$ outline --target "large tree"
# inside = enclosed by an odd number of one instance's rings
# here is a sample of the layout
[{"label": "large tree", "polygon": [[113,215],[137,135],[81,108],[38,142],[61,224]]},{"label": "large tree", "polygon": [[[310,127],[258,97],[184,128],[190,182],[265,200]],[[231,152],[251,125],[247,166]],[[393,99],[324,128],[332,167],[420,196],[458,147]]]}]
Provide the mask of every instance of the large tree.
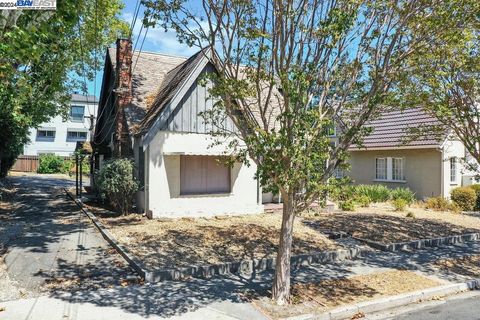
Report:
[{"label": "large tree", "polygon": [[2,10],[0,16],[0,128],[0,174],[4,176],[27,141],[29,128],[37,126],[51,117],[66,111],[69,95],[73,90],[86,91],[85,82],[94,78],[95,70],[102,66],[97,61],[95,53],[102,53],[105,46],[115,41],[117,37],[128,32],[128,25],[119,18],[123,5],[120,0],[88,0],[70,1],[58,1],[56,11],[30,10]]},{"label": "large tree", "polygon": [[[345,162],[347,148],[354,143],[359,143],[367,130],[363,130],[364,124],[378,113],[381,106],[391,104],[391,94],[404,70],[406,59],[428,45],[427,35],[447,36],[461,17],[463,6],[452,12],[437,14],[437,10],[446,1],[424,0],[206,0],[201,1],[171,0],[142,0],[148,9],[146,23],[157,23],[163,27],[177,32],[180,41],[203,48],[213,48],[217,54],[212,55],[219,73],[211,76],[216,85],[209,92],[218,101],[213,111],[206,114],[206,119],[221,129],[222,115],[228,115],[238,127],[238,131],[222,131],[231,138],[232,154],[238,160],[252,159],[258,165],[258,177],[263,187],[281,194],[283,201],[283,212],[272,297],[278,304],[289,303],[290,294],[290,263],[294,217],[329,190],[335,168]],[[331,143],[331,127],[334,123],[342,133],[336,144]]]},{"label": "large tree", "polygon": [[407,60],[409,71],[402,84],[401,90],[399,90],[400,100],[407,107],[421,107],[438,120],[439,125],[424,126],[420,128],[412,128],[413,138],[417,135],[433,134],[444,135],[446,129],[463,142],[467,150],[473,159],[466,159],[469,167],[476,171],[480,162],[480,1],[456,1],[450,3],[448,10],[454,11],[461,4],[469,9],[464,11],[463,17],[454,28],[456,37],[440,37],[435,34],[430,34],[430,46],[418,54]]}]

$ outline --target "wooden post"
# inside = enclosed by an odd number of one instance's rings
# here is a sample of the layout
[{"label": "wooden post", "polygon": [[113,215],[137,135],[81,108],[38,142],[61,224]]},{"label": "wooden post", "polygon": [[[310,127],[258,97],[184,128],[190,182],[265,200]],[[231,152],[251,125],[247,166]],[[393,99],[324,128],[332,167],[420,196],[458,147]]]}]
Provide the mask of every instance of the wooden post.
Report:
[{"label": "wooden post", "polygon": [[84,158],[81,154],[80,156],[80,186],[79,193],[80,201],[82,198],[83,180],[83,173],[82,169],[83,165],[83,158]]},{"label": "wooden post", "polygon": [[77,198],[79,194],[79,180],[78,169],[79,171],[78,162],[78,154],[75,154],[75,164],[76,180],[76,194]]}]

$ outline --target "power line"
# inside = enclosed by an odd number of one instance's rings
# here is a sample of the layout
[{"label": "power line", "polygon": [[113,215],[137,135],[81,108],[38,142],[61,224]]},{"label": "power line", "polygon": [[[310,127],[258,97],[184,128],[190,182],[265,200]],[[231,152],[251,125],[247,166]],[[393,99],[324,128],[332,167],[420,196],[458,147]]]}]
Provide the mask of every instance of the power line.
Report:
[{"label": "power line", "polygon": [[130,29],[129,38],[132,36],[134,27],[135,27],[136,21],[137,20],[140,7],[140,0],[137,0],[136,7],[135,6],[134,14],[132,20]]},{"label": "power line", "polygon": [[149,30],[149,26],[147,26],[139,51],[137,55],[137,56],[134,67],[133,66],[132,73],[132,77],[134,72],[134,71],[136,67],[139,57],[140,57],[143,46],[148,32]]}]

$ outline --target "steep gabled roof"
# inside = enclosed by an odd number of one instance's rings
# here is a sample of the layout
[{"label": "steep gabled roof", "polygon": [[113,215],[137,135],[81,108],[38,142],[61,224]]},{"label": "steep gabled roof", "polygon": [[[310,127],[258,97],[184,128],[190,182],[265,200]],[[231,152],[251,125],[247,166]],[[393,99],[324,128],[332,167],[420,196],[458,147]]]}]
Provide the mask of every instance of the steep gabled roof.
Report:
[{"label": "steep gabled roof", "polygon": [[439,122],[420,108],[411,108],[413,109],[398,110],[385,112],[379,117],[365,125],[372,128],[372,132],[364,140],[362,148],[353,145],[350,150],[361,150],[392,149],[400,147],[407,148],[419,148],[436,147],[440,146],[447,136],[447,130],[439,136],[438,133],[433,133],[423,132],[422,134],[414,133],[412,129],[419,129],[438,126]]},{"label": "steep gabled roof", "polygon": [[[156,53],[144,52],[139,53],[138,51],[132,54],[132,88],[133,98],[131,104],[125,108],[125,112],[128,124],[130,129],[139,124],[146,114],[149,106],[149,100],[153,99],[153,95],[160,84],[171,70],[182,64],[188,58]],[[108,51],[113,70],[116,70],[116,48],[109,48]]]},{"label": "steep gabled roof", "polygon": [[164,108],[180,90],[187,81],[192,73],[205,56],[205,51],[203,50],[198,52],[171,70],[164,76],[162,81],[159,81],[160,85],[153,96],[154,96],[154,100],[140,124],[137,132],[144,134],[148,132],[148,131]]}]

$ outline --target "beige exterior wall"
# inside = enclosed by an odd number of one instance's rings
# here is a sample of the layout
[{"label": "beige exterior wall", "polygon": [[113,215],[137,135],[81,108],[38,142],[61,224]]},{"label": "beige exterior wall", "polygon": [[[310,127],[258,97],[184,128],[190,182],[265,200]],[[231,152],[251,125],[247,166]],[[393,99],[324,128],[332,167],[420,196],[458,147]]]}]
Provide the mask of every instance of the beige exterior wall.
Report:
[{"label": "beige exterior wall", "polygon": [[[391,188],[402,187],[407,187],[416,193],[416,197],[420,199],[429,197],[442,195],[442,169],[444,169],[444,165],[442,161],[442,151],[435,149],[405,149],[403,150],[351,151],[351,166],[350,176],[354,181],[355,184],[383,184]],[[393,182],[375,181],[375,157],[401,157],[405,159],[405,182]]]},{"label": "beige exterior wall", "polygon": [[145,200],[146,212],[154,218],[161,217],[187,217],[210,216],[228,214],[249,214],[263,212],[263,206],[258,203],[257,182],[254,178],[257,166],[251,161],[250,167],[238,162],[231,170],[231,192],[227,194],[185,195],[180,195],[180,155],[222,155],[227,145],[211,146],[213,140],[207,134],[184,133],[160,131],[148,146],[145,155],[146,163],[146,185]]}]

